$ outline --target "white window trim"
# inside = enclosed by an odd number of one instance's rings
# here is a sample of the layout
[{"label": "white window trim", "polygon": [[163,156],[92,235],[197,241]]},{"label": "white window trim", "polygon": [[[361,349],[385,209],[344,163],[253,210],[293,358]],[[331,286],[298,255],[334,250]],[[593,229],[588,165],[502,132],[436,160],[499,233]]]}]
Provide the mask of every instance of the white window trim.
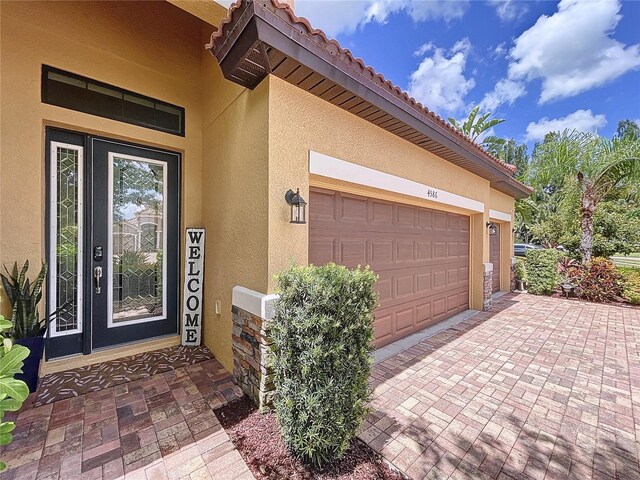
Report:
[{"label": "white window trim", "polygon": [[[322,154],[314,151],[309,151],[309,173],[348,182],[428,200],[432,202],[451,206],[478,213],[484,213],[484,203],[479,201],[401,177]],[[427,194],[427,192],[436,192],[436,196]]]},{"label": "white window trim", "polygon": [[50,337],[57,337],[74,334],[81,333],[83,324],[83,249],[84,227],[83,221],[84,217],[84,180],[83,176],[84,166],[84,147],[82,146],[52,141],[50,145],[50,168],[49,189],[50,193],[49,210],[49,272],[48,281],[49,309],[46,321],[49,322],[49,316],[57,309],[57,230],[58,226],[57,211],[57,183],[58,179],[57,156],[58,149],[66,149],[78,152],[78,182],[77,191],[78,199],[77,220],[78,230],[77,261],[77,295],[76,300],[77,328],[58,332],[56,321],[52,321],[48,331]]},{"label": "white window trim", "polygon": [[161,316],[146,317],[141,319],[113,322],[113,171],[114,157],[122,158],[128,160],[143,162],[162,166],[163,170],[163,249],[166,250],[167,240],[167,193],[168,188],[167,169],[167,163],[162,161],[155,160],[147,158],[112,152],[108,152],[108,199],[107,268],[107,328],[114,328],[167,319],[167,255],[163,253],[163,290],[162,294],[163,300],[163,312]]},{"label": "white window trim", "polygon": [[510,222],[511,222],[512,218],[512,216],[508,213],[503,212],[496,210],[490,209],[489,212],[490,219],[494,219],[499,221]]}]

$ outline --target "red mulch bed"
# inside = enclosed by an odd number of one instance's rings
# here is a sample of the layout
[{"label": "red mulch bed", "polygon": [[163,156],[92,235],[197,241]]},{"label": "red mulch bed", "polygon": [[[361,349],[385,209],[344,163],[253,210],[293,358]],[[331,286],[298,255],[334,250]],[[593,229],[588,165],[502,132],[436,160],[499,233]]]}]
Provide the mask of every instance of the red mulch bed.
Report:
[{"label": "red mulch bed", "polygon": [[572,294],[567,297],[565,295],[561,290],[555,289],[549,296],[553,298],[558,298],[571,300],[596,304],[603,305],[615,306],[629,308],[640,308],[640,306],[632,304],[621,298],[615,301],[597,302],[578,297],[576,295]]},{"label": "red mulch bed", "polygon": [[261,414],[247,396],[215,411],[217,417],[254,475],[258,479],[278,480],[282,479],[321,480],[406,480],[406,476],[390,468],[379,455],[358,439],[354,439],[351,446],[340,461],[336,461],[319,469],[305,464],[290,454],[282,440],[274,413]]}]

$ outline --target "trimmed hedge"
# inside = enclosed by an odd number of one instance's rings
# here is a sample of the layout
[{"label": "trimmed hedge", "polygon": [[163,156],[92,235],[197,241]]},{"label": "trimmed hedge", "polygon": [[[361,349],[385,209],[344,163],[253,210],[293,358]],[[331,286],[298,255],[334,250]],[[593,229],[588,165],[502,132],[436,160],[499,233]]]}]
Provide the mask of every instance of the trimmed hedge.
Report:
[{"label": "trimmed hedge", "polygon": [[528,278],[528,292],[535,294],[551,294],[560,281],[558,270],[558,266],[559,252],[554,249],[533,249],[527,251],[525,265]]},{"label": "trimmed hedge", "polygon": [[618,271],[622,274],[624,281],[624,288],[623,297],[630,303],[636,305],[640,305],[640,268],[628,267],[618,267]]},{"label": "trimmed hedge", "polygon": [[284,442],[293,454],[306,461],[319,466],[343,455],[364,420],[371,392],[368,383],[373,361],[373,314],[378,298],[373,286],[379,277],[368,268],[351,270],[333,263],[322,266],[292,267],[277,278],[280,297],[276,304],[275,317],[272,323],[272,335],[274,343],[274,383],[275,387],[274,406]]}]

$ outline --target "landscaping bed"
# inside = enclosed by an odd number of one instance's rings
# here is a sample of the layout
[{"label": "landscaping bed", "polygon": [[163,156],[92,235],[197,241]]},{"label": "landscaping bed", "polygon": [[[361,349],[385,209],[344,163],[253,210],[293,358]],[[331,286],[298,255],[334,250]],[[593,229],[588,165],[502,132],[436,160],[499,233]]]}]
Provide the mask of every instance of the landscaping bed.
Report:
[{"label": "landscaping bed", "polygon": [[258,479],[302,479],[307,480],[316,479],[327,480],[331,479],[344,480],[403,480],[407,478],[402,473],[395,471],[376,453],[358,439],[354,439],[342,459],[328,464],[319,469],[303,463],[288,452],[280,436],[280,430],[274,413],[261,414],[250,399],[246,396],[241,399],[215,411],[217,417],[254,475]]}]

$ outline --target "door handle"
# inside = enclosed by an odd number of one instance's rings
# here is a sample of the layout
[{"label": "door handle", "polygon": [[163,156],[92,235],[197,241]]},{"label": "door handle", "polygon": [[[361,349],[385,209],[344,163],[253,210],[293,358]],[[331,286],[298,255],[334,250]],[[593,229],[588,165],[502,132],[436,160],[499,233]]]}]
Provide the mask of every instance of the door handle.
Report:
[{"label": "door handle", "polygon": [[101,290],[100,283],[102,275],[102,267],[97,265],[94,269],[95,290],[96,295],[97,294],[101,294]]}]

